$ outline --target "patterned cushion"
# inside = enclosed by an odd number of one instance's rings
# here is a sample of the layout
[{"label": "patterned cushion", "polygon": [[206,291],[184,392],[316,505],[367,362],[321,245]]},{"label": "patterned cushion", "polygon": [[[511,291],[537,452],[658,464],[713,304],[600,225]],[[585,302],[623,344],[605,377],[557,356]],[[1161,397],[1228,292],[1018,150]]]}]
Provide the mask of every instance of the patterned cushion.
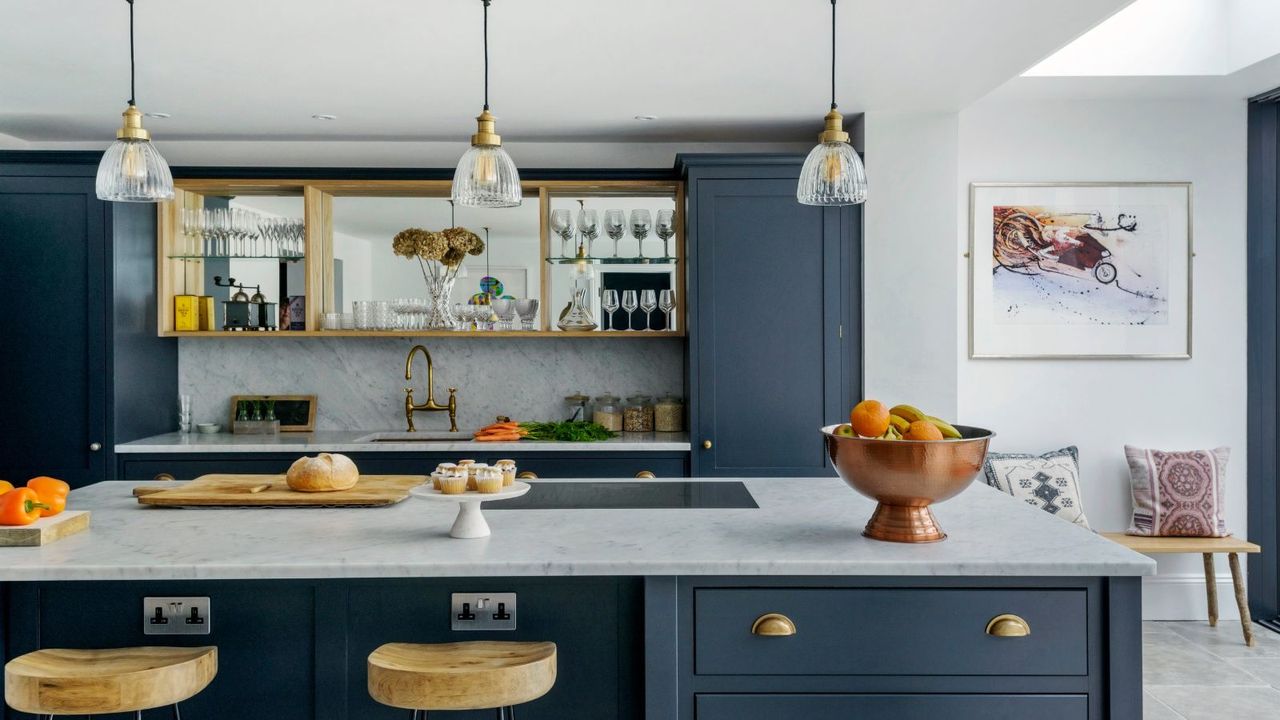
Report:
[{"label": "patterned cushion", "polygon": [[1089,530],[1079,487],[1078,453],[1075,445],[1040,455],[1009,453],[989,453],[984,468],[984,477],[987,484],[1054,515]]},{"label": "patterned cushion", "polygon": [[1230,448],[1222,447],[1209,451],[1164,452],[1126,446],[1125,451],[1130,470],[1133,505],[1132,523],[1127,533],[1131,535],[1152,536],[1222,537],[1227,535],[1224,516],[1225,472]]}]

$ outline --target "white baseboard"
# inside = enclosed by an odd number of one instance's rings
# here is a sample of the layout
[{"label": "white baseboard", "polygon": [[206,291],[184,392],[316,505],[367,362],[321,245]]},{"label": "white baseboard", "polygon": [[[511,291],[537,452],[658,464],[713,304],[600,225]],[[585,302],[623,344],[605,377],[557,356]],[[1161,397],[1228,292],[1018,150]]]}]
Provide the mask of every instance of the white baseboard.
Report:
[{"label": "white baseboard", "polygon": [[[1142,606],[1144,620],[1207,620],[1207,603],[1204,573],[1165,573],[1160,575],[1143,578]],[[1219,620],[1238,621],[1239,617],[1231,576],[1227,573],[1217,575],[1217,588]]]}]

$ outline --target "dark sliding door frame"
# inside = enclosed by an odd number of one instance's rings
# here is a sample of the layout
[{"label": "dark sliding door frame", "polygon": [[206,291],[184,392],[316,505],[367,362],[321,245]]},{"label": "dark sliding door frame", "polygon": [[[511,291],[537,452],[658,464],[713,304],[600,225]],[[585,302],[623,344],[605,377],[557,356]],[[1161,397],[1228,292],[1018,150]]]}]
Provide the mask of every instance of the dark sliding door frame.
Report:
[{"label": "dark sliding door frame", "polygon": [[1278,340],[1280,297],[1280,264],[1276,247],[1280,236],[1280,89],[1251,99],[1248,110],[1247,235],[1248,418],[1247,517],[1249,539],[1262,547],[1263,553],[1248,556],[1249,605],[1254,619],[1280,633],[1280,495],[1278,491],[1280,462],[1280,347]]}]

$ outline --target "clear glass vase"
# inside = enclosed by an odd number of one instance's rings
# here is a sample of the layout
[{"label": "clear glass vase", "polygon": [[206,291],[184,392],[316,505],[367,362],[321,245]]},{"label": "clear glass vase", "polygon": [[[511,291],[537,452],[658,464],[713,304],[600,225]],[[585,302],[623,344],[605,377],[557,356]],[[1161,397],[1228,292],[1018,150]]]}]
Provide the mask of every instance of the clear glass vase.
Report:
[{"label": "clear glass vase", "polygon": [[423,274],[427,292],[426,297],[427,303],[424,329],[433,330],[455,330],[460,322],[453,311],[451,300],[452,291],[457,278],[457,267],[449,267],[435,261],[429,261],[424,264]]}]

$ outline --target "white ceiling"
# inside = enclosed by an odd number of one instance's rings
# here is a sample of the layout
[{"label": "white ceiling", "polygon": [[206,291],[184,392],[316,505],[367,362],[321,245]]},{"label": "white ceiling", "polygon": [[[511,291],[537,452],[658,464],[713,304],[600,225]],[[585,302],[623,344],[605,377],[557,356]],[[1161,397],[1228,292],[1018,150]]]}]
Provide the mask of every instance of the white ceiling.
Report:
[{"label": "white ceiling", "polygon": [[[172,119],[145,121],[162,142],[291,140],[465,142],[481,104],[480,0],[137,0],[138,104],[145,111],[169,112]],[[535,142],[811,141],[828,103],[829,4],[823,0],[495,0],[490,11],[493,108],[506,143]],[[844,0],[839,5],[839,101],[847,116],[861,111],[958,110],[1022,72],[1122,7],[1129,0]],[[127,95],[127,4],[122,0],[8,0],[0,28],[0,133],[26,143],[72,142],[96,146],[109,141]],[[335,113],[337,122],[313,121],[314,113]],[[638,114],[658,115],[658,121],[636,121]]]}]

